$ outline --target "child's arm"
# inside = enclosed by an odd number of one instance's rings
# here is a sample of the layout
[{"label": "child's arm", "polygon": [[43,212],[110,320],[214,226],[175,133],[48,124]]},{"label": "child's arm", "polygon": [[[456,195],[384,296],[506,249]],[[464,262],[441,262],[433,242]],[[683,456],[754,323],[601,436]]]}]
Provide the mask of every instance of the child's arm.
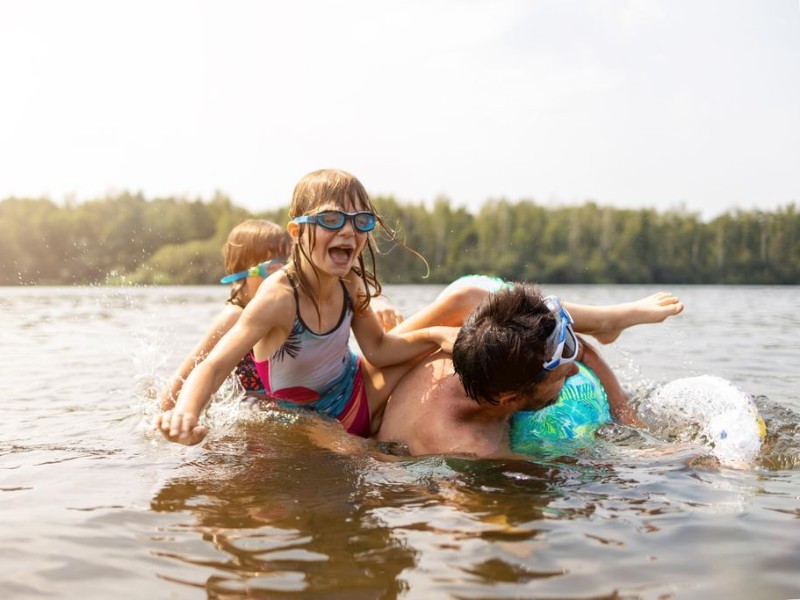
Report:
[{"label": "child's arm", "polygon": [[611,415],[615,422],[626,425],[642,426],[633,408],[629,403],[618,380],[610,367],[594,348],[580,338],[581,346],[578,360],[593,371],[605,389]]},{"label": "child's arm", "polygon": [[207,428],[198,425],[199,416],[208,403],[213,393],[217,390],[239,361],[252,348],[257,348],[263,354],[272,355],[288,337],[295,314],[294,296],[288,284],[268,281],[261,285],[254,298],[243,311],[237,323],[226,333],[203,361],[195,367],[185,382],[178,398],[175,408],[156,416],[152,427],[161,431],[168,440],[188,445],[198,444],[207,435]]},{"label": "child's arm", "polygon": [[218,314],[200,341],[182,363],[167,387],[163,389],[159,397],[161,410],[165,411],[174,408],[176,401],[185,381],[196,365],[206,358],[222,337],[226,333],[235,325],[242,313],[242,308],[235,305],[227,304],[223,310]]},{"label": "child's arm", "polygon": [[401,312],[384,297],[372,298],[370,305],[376,316],[384,331],[389,331],[403,322],[404,318]]},{"label": "child's arm", "polygon": [[369,310],[367,312],[354,314],[351,327],[363,355],[373,366],[384,367],[402,363],[421,356],[440,348],[446,352],[450,353],[458,331],[457,327],[437,326],[427,327],[403,333],[385,333],[373,311]]},{"label": "child's arm", "polygon": [[[401,363],[416,358],[440,348],[450,353],[458,331],[455,327],[434,326],[422,327],[400,333],[386,333],[371,308],[363,312],[355,311],[351,327],[363,356],[375,367],[384,367]],[[357,298],[359,293],[364,293],[361,280],[346,281],[350,298]]]}]

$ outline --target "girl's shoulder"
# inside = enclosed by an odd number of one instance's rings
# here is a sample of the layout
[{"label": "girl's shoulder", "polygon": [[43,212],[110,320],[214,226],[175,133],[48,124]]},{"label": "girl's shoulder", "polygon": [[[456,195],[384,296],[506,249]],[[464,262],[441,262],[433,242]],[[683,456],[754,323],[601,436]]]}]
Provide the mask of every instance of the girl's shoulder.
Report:
[{"label": "girl's shoulder", "polygon": [[253,304],[257,308],[248,312],[254,312],[254,310],[268,309],[270,313],[277,314],[285,313],[285,315],[293,317],[296,305],[295,300],[295,293],[290,281],[284,272],[280,271],[272,275],[263,282],[259,287],[254,297],[248,304],[248,310]]}]

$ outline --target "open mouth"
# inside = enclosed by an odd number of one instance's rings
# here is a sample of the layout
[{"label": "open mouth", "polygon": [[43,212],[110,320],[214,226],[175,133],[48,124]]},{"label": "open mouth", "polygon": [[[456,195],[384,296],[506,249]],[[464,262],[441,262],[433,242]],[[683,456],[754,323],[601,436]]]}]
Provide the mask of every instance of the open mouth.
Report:
[{"label": "open mouth", "polygon": [[340,246],[336,247],[332,247],[327,251],[334,264],[340,265],[344,265],[348,264],[353,254],[354,249],[350,247],[345,247]]}]

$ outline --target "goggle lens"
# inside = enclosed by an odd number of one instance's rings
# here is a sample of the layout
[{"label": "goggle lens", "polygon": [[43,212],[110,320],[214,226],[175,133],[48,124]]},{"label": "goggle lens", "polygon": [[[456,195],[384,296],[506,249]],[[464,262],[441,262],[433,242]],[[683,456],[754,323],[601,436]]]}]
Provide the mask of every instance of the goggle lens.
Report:
[{"label": "goggle lens", "polygon": [[316,220],[318,224],[328,229],[337,230],[343,227],[346,220],[344,214],[337,212],[323,212],[316,215]]},{"label": "goggle lens", "polygon": [[561,357],[562,361],[572,360],[577,356],[578,350],[578,343],[572,327],[569,323],[566,327],[566,334],[565,341]]},{"label": "goggle lens", "polygon": [[356,229],[363,232],[371,231],[375,226],[376,222],[376,218],[374,214],[367,212],[358,212],[353,217],[353,224]]}]

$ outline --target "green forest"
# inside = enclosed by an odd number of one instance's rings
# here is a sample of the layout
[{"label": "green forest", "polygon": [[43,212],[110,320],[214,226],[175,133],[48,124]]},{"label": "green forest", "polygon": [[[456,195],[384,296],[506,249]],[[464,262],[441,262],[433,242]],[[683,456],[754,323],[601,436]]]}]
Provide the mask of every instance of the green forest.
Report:
[{"label": "green forest", "polygon": [[[794,203],[772,212],[734,210],[707,222],[684,210],[622,209],[588,202],[581,206],[551,207],[531,201],[488,201],[475,214],[441,197],[431,205],[401,203],[390,197],[372,198],[386,223],[397,231],[397,239],[426,257],[430,270],[421,259],[376,231],[379,276],[384,283],[445,283],[463,274],[482,273],[508,279],[560,283],[800,284],[800,216]],[[221,248],[232,226],[247,218],[265,218],[285,225],[289,208],[254,213],[242,208],[221,193],[206,201],[171,197],[147,199],[142,194],[121,193],[90,201],[56,203],[48,199],[6,199],[0,202],[0,285],[208,284],[217,282],[223,273]]]}]

